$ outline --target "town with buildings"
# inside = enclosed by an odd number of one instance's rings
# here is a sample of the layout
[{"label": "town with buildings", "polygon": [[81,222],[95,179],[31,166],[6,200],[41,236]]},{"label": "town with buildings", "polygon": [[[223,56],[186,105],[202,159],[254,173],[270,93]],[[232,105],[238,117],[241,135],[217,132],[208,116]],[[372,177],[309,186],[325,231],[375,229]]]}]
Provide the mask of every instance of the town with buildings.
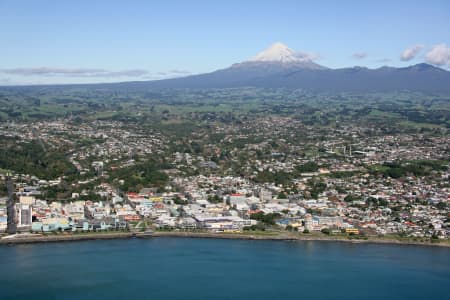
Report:
[{"label": "town with buildings", "polygon": [[[398,237],[419,240],[447,240],[450,234],[449,183],[450,174],[448,157],[450,140],[445,130],[430,132],[386,132],[381,128],[367,124],[358,126],[339,124],[333,127],[324,128],[305,124],[300,120],[282,116],[266,116],[248,120],[244,118],[238,122],[213,122],[180,138],[171,136],[156,128],[144,128],[138,124],[120,121],[96,120],[79,124],[70,119],[61,119],[28,123],[10,122],[0,124],[0,134],[5,140],[14,139],[14,145],[30,144],[43,148],[45,152],[60,151],[71,169],[51,178],[44,171],[42,176],[3,169],[0,178],[5,184],[0,202],[0,231],[7,232],[8,224],[13,222],[18,231],[39,234],[120,231],[166,231],[226,233],[274,233],[286,232],[305,236],[315,234],[356,238],[385,237]],[[14,203],[11,209],[6,187],[8,180],[12,182]],[[8,212],[14,211],[14,219],[8,219]]]}]

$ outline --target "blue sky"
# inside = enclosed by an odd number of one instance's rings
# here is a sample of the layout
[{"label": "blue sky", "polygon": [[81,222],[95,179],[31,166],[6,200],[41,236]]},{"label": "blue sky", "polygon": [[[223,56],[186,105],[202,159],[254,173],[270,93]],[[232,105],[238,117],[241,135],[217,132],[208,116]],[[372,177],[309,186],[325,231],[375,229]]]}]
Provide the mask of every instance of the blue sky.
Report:
[{"label": "blue sky", "polygon": [[[317,54],[321,57],[315,62],[333,68],[361,65],[373,68],[384,65],[401,66],[427,61],[445,68],[450,67],[448,55],[450,44],[450,1],[243,1],[169,1],[56,1],[42,1],[0,0],[0,84],[87,82],[97,82],[156,79],[212,71],[248,59],[278,40],[294,50]],[[409,60],[401,61],[400,56],[409,47],[411,51],[405,58]]]}]

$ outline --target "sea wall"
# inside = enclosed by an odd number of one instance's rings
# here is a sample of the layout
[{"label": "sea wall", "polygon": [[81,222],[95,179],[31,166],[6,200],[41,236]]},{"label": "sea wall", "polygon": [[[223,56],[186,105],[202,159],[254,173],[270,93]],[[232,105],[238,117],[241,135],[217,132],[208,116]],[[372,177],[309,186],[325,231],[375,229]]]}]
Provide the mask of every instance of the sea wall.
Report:
[{"label": "sea wall", "polygon": [[0,245],[34,243],[57,242],[63,242],[89,240],[124,239],[135,237],[138,238],[162,238],[166,237],[179,238],[202,238],[225,239],[256,240],[291,241],[314,241],[337,242],[360,244],[384,244],[407,245],[433,246],[448,247],[450,248],[450,244],[446,242],[423,242],[404,240],[387,239],[379,238],[357,239],[349,239],[342,237],[306,235],[284,233],[274,234],[260,234],[218,233],[196,232],[175,232],[170,232],[137,233],[129,232],[97,233],[79,234],[66,234],[52,235],[30,236],[4,239],[0,239]]},{"label": "sea wall", "polygon": [[112,239],[116,239],[131,238],[133,235],[133,233],[127,232],[120,232],[116,233],[101,233],[79,234],[69,234],[65,235],[61,234],[57,235],[49,235],[33,236],[21,237],[5,239],[0,239],[0,245],[5,244],[17,244],[30,243],[53,242],[59,242],[78,241],[83,240]]}]

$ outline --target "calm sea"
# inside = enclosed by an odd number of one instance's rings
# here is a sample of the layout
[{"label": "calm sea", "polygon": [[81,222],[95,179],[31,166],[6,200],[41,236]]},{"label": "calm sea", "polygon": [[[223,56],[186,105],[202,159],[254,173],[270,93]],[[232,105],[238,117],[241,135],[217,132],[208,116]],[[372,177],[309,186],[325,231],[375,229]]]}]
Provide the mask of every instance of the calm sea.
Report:
[{"label": "calm sea", "polygon": [[130,299],[259,299],[384,299],[450,299],[450,248],[383,245],[304,241],[297,242],[164,238],[144,240],[138,239],[4,246],[0,246],[0,299]]}]

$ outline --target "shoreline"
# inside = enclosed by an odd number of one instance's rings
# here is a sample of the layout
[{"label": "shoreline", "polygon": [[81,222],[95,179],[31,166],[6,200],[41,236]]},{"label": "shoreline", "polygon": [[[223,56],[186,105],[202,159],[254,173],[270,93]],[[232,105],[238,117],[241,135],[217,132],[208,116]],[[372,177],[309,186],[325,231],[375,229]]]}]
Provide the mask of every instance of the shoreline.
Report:
[{"label": "shoreline", "polygon": [[139,232],[135,233],[131,232],[103,233],[70,234],[64,235],[43,235],[27,236],[14,238],[0,239],[0,245],[28,244],[35,243],[64,242],[90,240],[125,239],[134,238],[162,238],[166,237],[181,238],[202,238],[223,239],[246,240],[292,241],[312,241],[339,242],[357,244],[380,244],[391,245],[447,247],[450,248],[450,243],[443,242],[431,243],[433,242],[408,241],[404,241],[392,239],[385,239],[381,238],[377,239],[372,238],[364,239],[348,239],[341,237],[335,237],[307,235],[295,235],[287,233],[271,234],[262,234],[222,233],[194,232],[170,232],[158,231],[150,234]]},{"label": "shoreline", "polygon": [[450,248],[450,243],[437,243],[413,241],[403,241],[391,239],[366,239],[368,240],[360,239],[346,239],[341,237],[311,236],[306,235],[304,236],[285,234],[268,235],[252,234],[240,234],[206,233],[184,232],[155,232],[151,237],[166,237],[189,238],[202,238],[225,239],[248,240],[258,240],[281,241],[313,241],[338,242],[358,244],[382,244],[424,246],[431,246],[446,247]]},{"label": "shoreline", "polygon": [[20,237],[16,238],[0,239],[0,245],[25,244],[41,243],[64,242],[76,241],[91,240],[121,239],[125,239],[130,238],[134,236],[134,234],[130,232],[120,232],[116,233],[95,233],[83,234],[51,235],[40,235]]}]

